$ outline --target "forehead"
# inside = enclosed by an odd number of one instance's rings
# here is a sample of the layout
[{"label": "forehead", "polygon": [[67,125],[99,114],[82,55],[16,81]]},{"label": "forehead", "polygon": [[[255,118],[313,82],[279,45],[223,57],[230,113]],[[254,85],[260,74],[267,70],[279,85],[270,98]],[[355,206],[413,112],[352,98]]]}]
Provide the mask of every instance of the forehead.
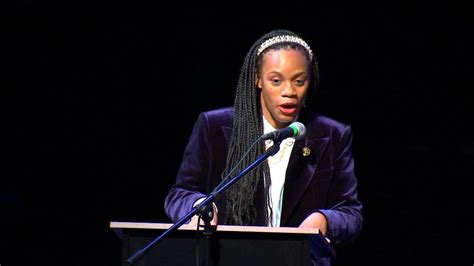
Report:
[{"label": "forehead", "polygon": [[305,54],[301,51],[296,49],[288,48],[282,48],[274,50],[270,50],[263,55],[262,62],[262,69],[271,68],[288,68],[305,69],[309,67],[309,62]]}]

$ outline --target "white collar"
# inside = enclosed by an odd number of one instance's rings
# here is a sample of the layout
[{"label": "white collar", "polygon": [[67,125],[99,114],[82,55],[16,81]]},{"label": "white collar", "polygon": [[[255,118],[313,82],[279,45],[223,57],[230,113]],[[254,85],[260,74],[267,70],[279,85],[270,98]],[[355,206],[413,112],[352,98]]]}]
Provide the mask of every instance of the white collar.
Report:
[{"label": "white collar", "polygon": [[[263,116],[264,132],[264,134],[277,130],[271,125],[265,117],[266,116]],[[283,140],[282,143],[284,143],[289,146],[291,146],[294,144],[295,138],[291,137]],[[266,140],[265,142],[267,148],[273,145],[273,141],[271,140]]]}]

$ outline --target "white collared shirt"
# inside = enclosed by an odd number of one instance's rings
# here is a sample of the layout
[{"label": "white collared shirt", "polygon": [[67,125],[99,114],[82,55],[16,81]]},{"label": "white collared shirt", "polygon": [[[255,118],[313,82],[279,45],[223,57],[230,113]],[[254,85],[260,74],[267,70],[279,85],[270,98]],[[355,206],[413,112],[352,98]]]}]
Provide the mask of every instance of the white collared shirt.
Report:
[{"label": "white collared shirt", "polygon": [[[295,139],[291,137],[283,140],[280,145],[280,149],[275,155],[271,156],[267,159],[269,167],[271,179],[270,191],[270,203],[272,207],[273,212],[272,223],[268,226],[276,227],[280,227],[280,221],[282,206],[282,201],[283,197],[286,172],[290,156],[294,145]],[[264,125],[264,134],[277,130],[263,117]],[[273,141],[268,139],[265,143],[265,148],[267,149],[273,145]]]}]

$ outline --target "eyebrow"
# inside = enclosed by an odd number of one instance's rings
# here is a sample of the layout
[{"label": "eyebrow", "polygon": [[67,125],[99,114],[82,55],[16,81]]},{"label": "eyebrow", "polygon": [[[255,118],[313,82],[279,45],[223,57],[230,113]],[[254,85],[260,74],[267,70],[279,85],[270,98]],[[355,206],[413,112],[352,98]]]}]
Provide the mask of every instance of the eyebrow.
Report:
[{"label": "eyebrow", "polygon": [[[309,74],[305,71],[301,71],[303,72],[299,72],[293,75],[292,78],[302,75],[307,75]],[[267,75],[271,74],[275,74],[282,75],[281,72],[275,71],[270,71],[272,72],[268,72]]]}]

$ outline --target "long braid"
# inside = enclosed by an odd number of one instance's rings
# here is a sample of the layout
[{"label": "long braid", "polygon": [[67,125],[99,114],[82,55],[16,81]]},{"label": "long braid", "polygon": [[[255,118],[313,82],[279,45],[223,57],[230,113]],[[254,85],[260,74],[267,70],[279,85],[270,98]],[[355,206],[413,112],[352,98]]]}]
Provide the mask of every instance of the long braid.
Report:
[{"label": "long braid", "polygon": [[[299,36],[292,32],[285,30],[276,30],[265,35],[255,42],[245,57],[243,65],[240,73],[234,101],[234,113],[233,128],[228,151],[226,168],[223,173],[222,177],[226,176],[229,171],[236,166],[235,172],[239,173],[256,160],[264,151],[265,147],[263,142],[257,143],[255,148],[244,158],[243,157],[248,148],[263,134],[263,123],[262,112],[260,102],[260,90],[256,88],[256,77],[264,52],[257,57],[257,50],[264,41],[270,38],[280,35],[286,35]],[[227,214],[225,223],[229,224],[244,225],[251,225],[255,223],[257,212],[255,201],[258,186],[261,176],[264,176],[265,205],[270,211],[265,213],[265,221],[271,221],[272,215],[269,188],[271,183],[269,167],[266,161],[252,170],[245,176],[231,187],[226,193],[227,208],[226,213]],[[318,80],[317,73],[317,65],[313,64],[312,71],[314,74],[314,81]],[[244,159],[236,167],[237,161]]]}]

